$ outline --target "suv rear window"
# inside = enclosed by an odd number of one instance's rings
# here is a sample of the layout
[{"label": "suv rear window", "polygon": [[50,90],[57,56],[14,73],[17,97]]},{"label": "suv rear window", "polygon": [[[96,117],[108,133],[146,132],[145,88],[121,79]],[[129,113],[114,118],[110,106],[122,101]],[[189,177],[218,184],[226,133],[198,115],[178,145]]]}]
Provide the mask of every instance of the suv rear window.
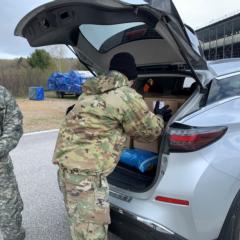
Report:
[{"label": "suv rear window", "polygon": [[149,28],[145,23],[141,22],[133,22],[131,23],[127,23],[111,25],[102,25],[88,24],[84,24],[80,26],[80,30],[83,35],[90,43],[95,49],[102,53],[104,53],[120,45],[133,41],[141,40],[146,39],[163,39],[153,28]]},{"label": "suv rear window", "polygon": [[238,75],[227,77],[222,77],[219,79],[217,79],[213,80],[211,86],[207,102],[207,104],[210,104],[227,98],[236,96],[240,96],[240,74]]}]

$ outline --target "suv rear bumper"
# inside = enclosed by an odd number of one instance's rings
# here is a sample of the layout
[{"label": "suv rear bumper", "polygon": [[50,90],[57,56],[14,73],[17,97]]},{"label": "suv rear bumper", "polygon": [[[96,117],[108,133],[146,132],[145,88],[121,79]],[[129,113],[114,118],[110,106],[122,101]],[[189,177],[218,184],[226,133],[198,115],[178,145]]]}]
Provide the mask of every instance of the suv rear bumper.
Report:
[{"label": "suv rear bumper", "polygon": [[115,234],[124,240],[134,239],[143,240],[186,240],[186,239],[172,232],[171,232],[162,226],[158,225],[157,225],[146,219],[144,219],[123,211],[117,208],[118,207],[111,206],[111,224],[109,227],[109,231]]}]

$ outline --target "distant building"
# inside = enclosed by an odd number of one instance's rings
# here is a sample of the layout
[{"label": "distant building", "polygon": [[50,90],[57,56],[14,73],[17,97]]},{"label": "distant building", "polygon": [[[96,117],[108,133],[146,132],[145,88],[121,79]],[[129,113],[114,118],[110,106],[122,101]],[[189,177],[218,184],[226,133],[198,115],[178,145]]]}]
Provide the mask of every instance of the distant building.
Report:
[{"label": "distant building", "polygon": [[205,55],[208,60],[213,60],[227,58],[240,58],[240,13],[234,15],[221,20],[199,29],[196,31],[199,38],[204,51]]}]

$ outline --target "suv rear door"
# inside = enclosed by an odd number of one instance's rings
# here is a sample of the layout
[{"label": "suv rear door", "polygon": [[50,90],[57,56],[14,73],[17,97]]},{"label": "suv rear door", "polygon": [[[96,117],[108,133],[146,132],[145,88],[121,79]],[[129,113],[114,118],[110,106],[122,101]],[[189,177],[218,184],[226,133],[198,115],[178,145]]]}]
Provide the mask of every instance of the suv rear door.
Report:
[{"label": "suv rear door", "polygon": [[142,5],[130,4],[125,1],[109,0],[102,1],[98,0],[57,0],[41,6],[37,8],[25,16],[19,23],[15,31],[15,35],[25,37],[31,46],[37,47],[55,44],[63,44],[71,46],[81,61],[96,70],[104,71],[108,70],[109,62],[113,55],[122,51],[131,53],[135,57],[138,68],[145,69],[154,66],[164,66],[167,70],[169,66],[173,66],[179,69],[190,69],[192,74],[202,88],[206,79],[199,80],[194,70],[201,70],[208,71],[207,63],[201,53],[194,48],[184,25],[174,5],[171,0],[151,0]]}]

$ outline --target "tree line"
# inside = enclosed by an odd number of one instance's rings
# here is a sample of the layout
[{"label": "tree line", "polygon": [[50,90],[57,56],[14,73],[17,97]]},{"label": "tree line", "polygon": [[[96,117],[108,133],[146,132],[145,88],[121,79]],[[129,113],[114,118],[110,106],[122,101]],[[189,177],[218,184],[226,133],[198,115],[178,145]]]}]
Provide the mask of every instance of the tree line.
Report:
[{"label": "tree line", "polygon": [[66,72],[70,70],[79,70],[84,69],[76,58],[66,58],[52,55],[44,49],[37,49],[32,53],[30,57],[26,58],[20,58],[12,60],[0,60],[0,85],[4,86],[10,90],[14,96],[19,97],[26,97],[28,94],[28,88],[32,86],[41,86],[45,88],[47,87],[47,80],[52,73],[56,71]]}]

